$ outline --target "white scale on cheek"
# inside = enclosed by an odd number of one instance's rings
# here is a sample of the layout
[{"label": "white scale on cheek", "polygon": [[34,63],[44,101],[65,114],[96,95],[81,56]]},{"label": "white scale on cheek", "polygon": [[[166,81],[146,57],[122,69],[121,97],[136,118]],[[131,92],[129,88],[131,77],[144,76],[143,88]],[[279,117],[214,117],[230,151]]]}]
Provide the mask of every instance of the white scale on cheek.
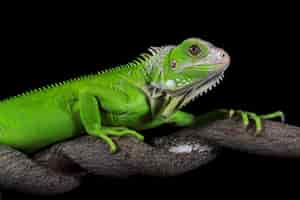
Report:
[{"label": "white scale on cheek", "polygon": [[177,85],[176,84],[174,80],[167,80],[166,82],[166,86],[169,88],[173,88]]},{"label": "white scale on cheek", "polygon": [[186,79],[188,80],[184,79],[177,78],[174,80],[167,80],[165,84],[166,84],[166,87],[171,89],[176,87],[176,85],[179,86],[183,86],[188,84],[191,83],[191,79]]}]

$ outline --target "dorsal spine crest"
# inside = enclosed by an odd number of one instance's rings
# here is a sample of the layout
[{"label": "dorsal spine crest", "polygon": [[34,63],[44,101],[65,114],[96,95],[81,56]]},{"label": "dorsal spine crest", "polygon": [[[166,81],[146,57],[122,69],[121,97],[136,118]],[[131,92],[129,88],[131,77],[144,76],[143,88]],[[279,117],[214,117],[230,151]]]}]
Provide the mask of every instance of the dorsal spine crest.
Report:
[{"label": "dorsal spine crest", "polygon": [[50,84],[48,84],[44,86],[30,90],[17,94],[18,95],[8,97],[2,100],[2,102],[14,99],[18,97],[26,96],[34,94],[40,92],[45,92],[50,89],[62,86],[71,83],[75,81],[88,80],[95,78],[102,75],[106,73],[115,72],[117,72],[123,70],[129,71],[145,63],[150,57],[156,53],[157,53],[157,50],[153,49],[150,50],[151,54],[147,53],[142,54],[136,58],[132,61],[126,64],[115,66],[117,67],[102,70],[95,73],[90,74],[86,75],[83,75],[66,80]]}]

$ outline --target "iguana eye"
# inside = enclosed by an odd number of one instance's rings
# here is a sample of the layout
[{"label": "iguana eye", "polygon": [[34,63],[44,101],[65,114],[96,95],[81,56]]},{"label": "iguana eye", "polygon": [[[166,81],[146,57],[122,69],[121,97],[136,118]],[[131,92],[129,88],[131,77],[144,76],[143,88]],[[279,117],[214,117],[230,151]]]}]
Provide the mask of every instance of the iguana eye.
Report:
[{"label": "iguana eye", "polygon": [[191,45],[188,50],[191,55],[196,56],[200,54],[201,53],[201,49],[196,45]]}]

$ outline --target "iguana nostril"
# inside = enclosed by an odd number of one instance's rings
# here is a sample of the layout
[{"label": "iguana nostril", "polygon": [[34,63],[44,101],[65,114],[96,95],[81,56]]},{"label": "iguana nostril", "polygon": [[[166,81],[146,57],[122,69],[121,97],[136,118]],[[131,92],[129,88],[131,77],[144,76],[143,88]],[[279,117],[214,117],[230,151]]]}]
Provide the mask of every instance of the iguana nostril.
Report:
[{"label": "iguana nostril", "polygon": [[230,58],[229,57],[227,53],[222,49],[221,48],[217,48],[217,52],[218,50],[217,55],[217,60],[219,60],[223,63],[229,63]]}]

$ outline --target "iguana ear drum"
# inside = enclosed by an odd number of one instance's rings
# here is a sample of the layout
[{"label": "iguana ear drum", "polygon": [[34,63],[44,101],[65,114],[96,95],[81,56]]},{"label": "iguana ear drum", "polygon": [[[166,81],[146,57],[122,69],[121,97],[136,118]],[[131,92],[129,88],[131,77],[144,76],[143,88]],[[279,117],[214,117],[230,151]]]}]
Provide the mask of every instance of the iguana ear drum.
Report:
[{"label": "iguana ear drum", "polygon": [[173,69],[176,68],[177,63],[176,60],[172,60],[171,65],[171,66]]}]

